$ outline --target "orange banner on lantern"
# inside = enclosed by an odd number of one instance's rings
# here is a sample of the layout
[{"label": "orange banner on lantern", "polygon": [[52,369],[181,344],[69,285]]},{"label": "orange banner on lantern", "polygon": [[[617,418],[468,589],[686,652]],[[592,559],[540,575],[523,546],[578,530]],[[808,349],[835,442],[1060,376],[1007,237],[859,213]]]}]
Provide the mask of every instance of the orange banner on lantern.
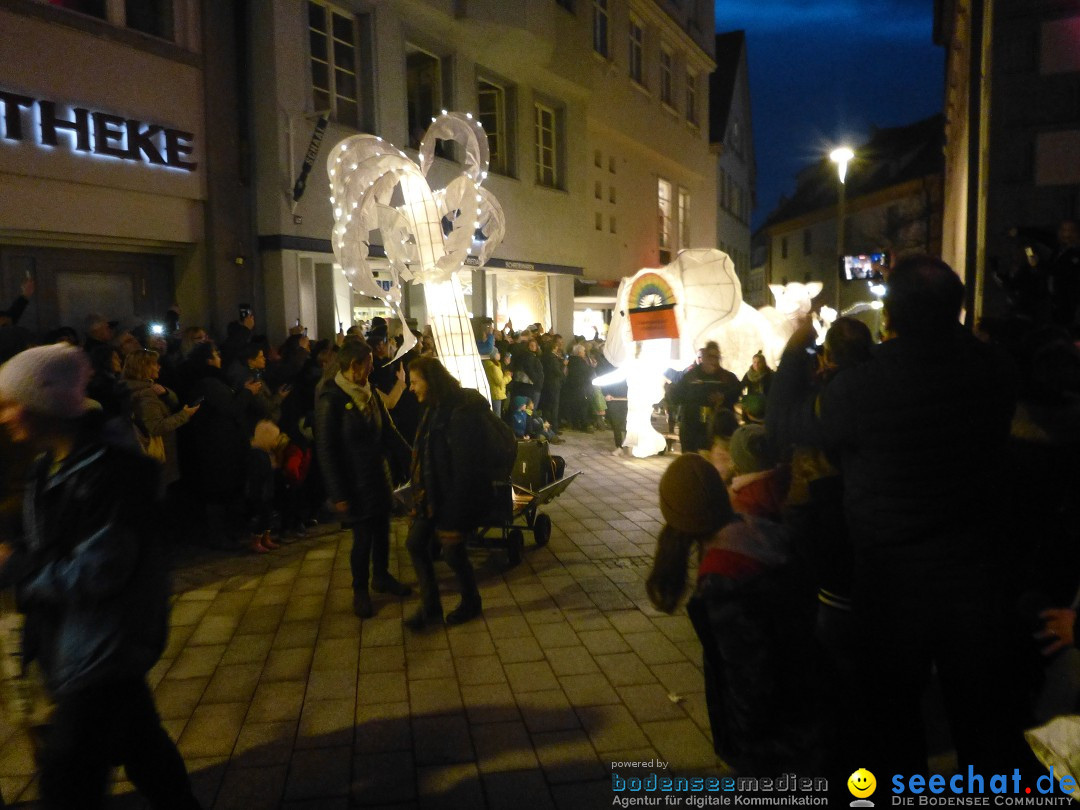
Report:
[{"label": "orange banner on lantern", "polygon": [[628,314],[633,340],[638,341],[666,338],[675,339],[679,338],[679,332],[673,304],[654,307],[630,309]]}]

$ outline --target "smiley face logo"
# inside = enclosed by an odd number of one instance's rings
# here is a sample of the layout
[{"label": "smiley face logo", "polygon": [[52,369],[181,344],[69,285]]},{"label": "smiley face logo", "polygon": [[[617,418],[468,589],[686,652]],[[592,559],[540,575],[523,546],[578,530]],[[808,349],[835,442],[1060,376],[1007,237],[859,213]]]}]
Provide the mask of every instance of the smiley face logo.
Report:
[{"label": "smiley face logo", "polygon": [[876,788],[876,778],[872,773],[864,768],[860,768],[852,773],[847,782],[850,793],[857,798],[866,798],[873,794]]}]

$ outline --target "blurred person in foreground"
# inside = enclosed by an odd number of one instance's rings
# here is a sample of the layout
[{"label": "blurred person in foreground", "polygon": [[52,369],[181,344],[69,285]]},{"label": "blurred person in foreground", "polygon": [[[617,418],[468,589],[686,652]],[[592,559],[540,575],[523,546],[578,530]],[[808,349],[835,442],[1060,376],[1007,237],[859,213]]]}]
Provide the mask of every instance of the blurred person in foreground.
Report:
[{"label": "blurred person in foreground", "polygon": [[1001,507],[1009,480],[1003,469],[1017,390],[1014,369],[997,348],[980,342],[958,322],[964,297],[963,282],[947,264],[932,256],[908,256],[889,273],[884,304],[887,332],[895,336],[873,349],[868,360],[840,371],[819,393],[805,377],[808,330],[799,330],[788,345],[769,394],[768,420],[779,445],[804,444],[821,447],[838,459],[843,479],[844,510],[853,550],[852,615],[857,628],[860,681],[850,700],[860,707],[860,723],[883,733],[867,738],[863,763],[871,772],[922,773],[928,766],[921,700],[932,672],[937,673],[961,770],[970,765],[983,773],[1006,772],[1031,761],[1021,733],[1025,720],[1015,663],[1020,634],[1008,611],[1009,573],[1004,565]]},{"label": "blurred person in foreground", "polygon": [[39,662],[56,709],[44,736],[40,762],[41,802],[46,809],[104,808],[111,768],[122,764],[129,779],[155,808],[198,808],[181,755],[161,724],[145,675],[159,659],[166,643],[169,588],[161,536],[154,526],[160,467],[135,451],[106,444],[100,427],[104,417],[85,397],[91,369],[84,352],[62,344],[29,349],[0,367],[0,422],[16,442],[29,443],[39,454],[30,468],[25,494],[23,536],[0,544],[0,587],[15,586],[19,608],[26,615],[23,644],[24,662]]}]

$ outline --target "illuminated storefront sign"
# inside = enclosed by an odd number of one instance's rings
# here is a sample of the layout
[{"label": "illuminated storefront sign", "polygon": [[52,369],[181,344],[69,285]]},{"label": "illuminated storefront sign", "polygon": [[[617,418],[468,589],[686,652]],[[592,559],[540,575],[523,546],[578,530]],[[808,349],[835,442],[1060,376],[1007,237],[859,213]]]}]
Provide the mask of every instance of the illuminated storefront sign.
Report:
[{"label": "illuminated storefront sign", "polygon": [[194,137],[192,133],[77,106],[71,107],[51,101],[0,90],[0,119],[3,139],[11,141],[30,141],[44,147],[68,146],[76,152],[114,158],[187,171],[195,171],[199,163],[186,160],[194,153]]}]

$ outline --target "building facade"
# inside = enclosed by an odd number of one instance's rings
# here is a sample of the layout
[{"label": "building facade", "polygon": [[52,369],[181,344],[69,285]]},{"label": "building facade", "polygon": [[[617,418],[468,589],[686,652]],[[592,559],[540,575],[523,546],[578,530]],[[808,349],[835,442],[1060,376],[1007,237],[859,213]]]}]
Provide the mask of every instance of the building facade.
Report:
[{"label": "building facade", "polygon": [[741,30],[717,35],[715,41],[717,68],[710,80],[710,139],[714,153],[718,156],[717,179],[717,246],[731,257],[742,286],[744,300],[755,307],[766,304],[767,291],[762,272],[752,272],[750,221],[755,202],[756,173],[751,114],[749,76],[745,34]]},{"label": "building facade", "polygon": [[[498,198],[507,216],[507,236],[486,269],[464,280],[470,309],[519,324],[538,321],[564,332],[572,330],[574,278],[613,280],[670,259],[681,246],[712,246],[715,238],[715,171],[706,131],[708,74],[713,70],[711,5],[593,0],[572,2],[391,0],[384,2],[304,0],[268,0],[260,14],[251,14],[252,106],[256,161],[258,245],[269,317],[279,330],[298,319],[322,332],[377,308],[377,302],[356,299],[334,261],[329,241],[332,224],[325,159],[335,142],[360,130],[378,135],[413,154],[432,116],[444,109],[473,112],[488,131],[492,160],[485,187]],[[294,200],[295,181],[321,115],[328,119],[302,197]],[[454,148],[442,149],[430,176],[437,186],[459,171]],[[422,295],[409,296],[410,315],[424,322]]]},{"label": "building facade", "polygon": [[[9,0],[0,9],[0,187],[0,297],[5,305],[16,295],[23,278],[32,277],[38,287],[21,324],[38,333],[66,324],[82,331],[86,314],[99,312],[128,326],[158,318],[175,302],[201,321],[211,315],[216,273],[211,245],[220,240],[207,206],[209,166],[214,162],[207,138],[202,14],[198,0],[177,0],[131,4],[87,0],[53,4],[28,0]],[[241,294],[226,276],[220,280],[228,299]],[[231,244],[232,256],[244,253]]]},{"label": "building facade", "polygon": [[1052,235],[1061,219],[1080,217],[1080,53],[1080,5],[1066,0],[937,0],[935,39],[946,48],[946,152],[943,257],[966,278],[969,299],[968,311],[975,319],[984,314],[1002,314],[1007,306],[1002,289],[986,280],[992,272],[1008,274],[1022,258],[1013,231],[1042,230]]},{"label": "building facade", "polygon": [[[844,312],[876,300],[869,279],[844,279],[839,262],[842,256],[888,253],[892,260],[909,253],[939,253],[941,249],[942,205],[942,155],[943,121],[940,115],[907,126],[877,130],[866,143],[857,146],[847,173],[842,215],[836,166],[826,159],[803,170],[791,198],[783,200],[754,237],[768,246],[763,269],[769,284],[820,281],[823,291],[814,301],[815,308],[826,305]],[[844,220],[842,239],[839,224],[841,215]]]}]

